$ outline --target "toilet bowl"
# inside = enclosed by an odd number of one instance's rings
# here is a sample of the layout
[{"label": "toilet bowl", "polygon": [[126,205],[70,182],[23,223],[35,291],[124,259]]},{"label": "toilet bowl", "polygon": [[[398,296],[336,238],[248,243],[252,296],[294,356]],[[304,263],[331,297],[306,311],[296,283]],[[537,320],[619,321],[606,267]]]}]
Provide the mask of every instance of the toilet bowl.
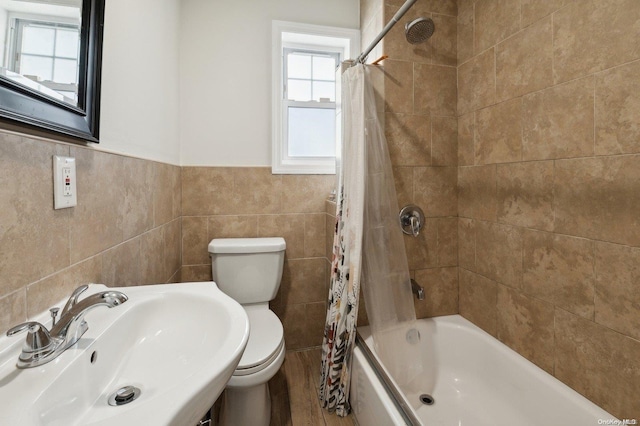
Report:
[{"label": "toilet bowl", "polygon": [[247,313],[250,325],[250,335],[245,351],[224,392],[220,417],[220,425],[225,426],[249,425],[254,426],[268,426],[270,421],[271,401],[268,386],[268,382],[278,371],[284,361],[285,347],[282,324],[277,316],[269,308],[268,302],[274,298],[280,285],[284,260],[285,243],[283,238],[247,238],[245,239],[213,239],[209,245],[214,280],[221,290],[241,304]]}]

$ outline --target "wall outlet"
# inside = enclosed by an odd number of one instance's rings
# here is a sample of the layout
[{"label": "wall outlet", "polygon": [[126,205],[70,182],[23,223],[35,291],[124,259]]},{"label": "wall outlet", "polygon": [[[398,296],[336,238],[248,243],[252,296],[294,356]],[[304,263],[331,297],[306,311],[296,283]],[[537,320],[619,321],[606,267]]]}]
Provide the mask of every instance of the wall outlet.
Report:
[{"label": "wall outlet", "polygon": [[54,209],[61,209],[77,206],[76,175],[76,167],[75,158],[70,157],[54,156],[53,161],[54,200]]}]

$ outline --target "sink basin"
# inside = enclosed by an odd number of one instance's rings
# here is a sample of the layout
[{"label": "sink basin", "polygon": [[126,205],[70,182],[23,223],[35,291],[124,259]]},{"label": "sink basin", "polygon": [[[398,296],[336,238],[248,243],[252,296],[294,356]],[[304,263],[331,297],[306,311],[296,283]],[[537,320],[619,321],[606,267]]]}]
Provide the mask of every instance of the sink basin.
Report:
[{"label": "sink basin", "polygon": [[[240,360],[249,336],[249,323],[244,309],[236,302],[221,292],[213,282],[115,288],[130,297],[126,303],[110,309],[102,307],[91,310],[85,318],[90,328],[77,343],[48,364],[28,369],[19,369],[15,366],[25,336],[0,339],[0,425],[195,425],[219,396]],[[130,384],[141,390],[138,398],[124,405],[112,406],[107,402],[115,391]],[[92,284],[86,294],[107,290],[105,286]],[[36,319],[50,327],[46,314]]]}]

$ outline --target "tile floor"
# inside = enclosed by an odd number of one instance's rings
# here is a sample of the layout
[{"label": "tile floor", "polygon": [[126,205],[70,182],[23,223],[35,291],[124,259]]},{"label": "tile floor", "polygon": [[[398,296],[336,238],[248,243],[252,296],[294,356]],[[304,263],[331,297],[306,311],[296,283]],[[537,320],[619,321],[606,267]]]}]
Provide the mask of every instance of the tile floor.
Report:
[{"label": "tile floor", "polygon": [[284,364],[270,383],[270,389],[272,400],[271,426],[352,426],[357,425],[352,415],[343,418],[328,412],[320,407],[318,396],[321,348],[302,351],[288,351],[285,356]]}]

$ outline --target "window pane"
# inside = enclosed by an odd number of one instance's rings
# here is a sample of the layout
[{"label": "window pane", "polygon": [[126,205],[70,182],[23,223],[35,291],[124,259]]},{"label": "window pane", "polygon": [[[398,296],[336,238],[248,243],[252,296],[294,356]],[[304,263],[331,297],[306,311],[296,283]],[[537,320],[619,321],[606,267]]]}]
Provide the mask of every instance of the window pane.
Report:
[{"label": "window pane", "polygon": [[34,26],[25,26],[23,30],[22,49],[22,53],[46,55],[53,56],[54,44],[55,30],[50,28],[46,28]]},{"label": "window pane", "polygon": [[59,59],[55,59],[54,66],[54,76],[53,81],[59,83],[63,83],[68,84],[77,82],[77,60]]},{"label": "window pane", "polygon": [[317,108],[308,108],[288,107],[288,155],[291,157],[335,157],[335,109]]},{"label": "window pane", "polygon": [[78,55],[78,50],[79,34],[77,30],[58,29],[55,50],[55,55],[60,57],[73,58],[77,59]]},{"label": "window pane", "polygon": [[22,54],[20,64],[20,73],[23,75],[32,75],[37,76],[44,80],[52,80],[52,75],[53,67],[52,58],[36,57]]},{"label": "window pane", "polygon": [[287,95],[288,100],[304,101],[311,101],[311,82],[302,80],[288,80]]},{"label": "window pane", "polygon": [[313,56],[313,80],[326,80],[335,81],[336,63],[333,57],[329,57]]},{"label": "window pane", "polygon": [[287,55],[287,73],[289,78],[311,79],[311,56],[303,54],[295,53],[291,53]]},{"label": "window pane", "polygon": [[313,81],[313,100],[320,101],[320,98],[328,98],[331,102],[335,102],[335,83],[329,82],[319,82]]}]

